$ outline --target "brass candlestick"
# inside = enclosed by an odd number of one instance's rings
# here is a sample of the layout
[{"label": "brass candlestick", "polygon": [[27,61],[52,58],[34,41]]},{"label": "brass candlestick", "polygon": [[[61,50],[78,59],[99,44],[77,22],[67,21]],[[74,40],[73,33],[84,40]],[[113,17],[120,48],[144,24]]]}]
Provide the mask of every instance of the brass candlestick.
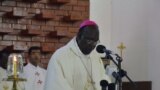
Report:
[{"label": "brass candlestick", "polygon": [[7,78],[2,79],[5,81],[12,81],[13,83],[12,90],[18,90],[17,87],[17,82],[22,81],[26,81],[26,79],[24,78],[19,78],[17,75],[16,79],[14,76],[11,76]]},{"label": "brass candlestick", "polygon": [[13,85],[12,90],[18,90],[17,87],[17,82],[22,81],[26,81],[26,79],[21,77],[20,77],[23,72],[23,60],[21,55],[19,54],[14,54],[16,53],[12,54],[11,54],[8,59],[7,70],[8,78],[5,78],[2,80],[7,81],[12,81],[13,83]]}]

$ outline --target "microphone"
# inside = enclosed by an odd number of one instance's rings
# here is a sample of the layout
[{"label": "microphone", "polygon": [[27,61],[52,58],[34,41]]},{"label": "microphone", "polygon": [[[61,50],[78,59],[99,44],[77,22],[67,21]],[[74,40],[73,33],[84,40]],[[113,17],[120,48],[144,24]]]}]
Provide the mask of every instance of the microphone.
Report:
[{"label": "microphone", "polygon": [[127,72],[125,70],[121,69],[118,73],[119,74],[121,78],[127,75]]},{"label": "microphone", "polygon": [[117,72],[113,72],[112,75],[115,79],[115,83],[116,85],[117,81],[119,81],[121,77],[120,76]]},{"label": "microphone", "polygon": [[108,90],[116,90],[116,85],[113,83],[112,83],[108,85]]},{"label": "microphone", "polygon": [[[112,52],[114,51],[108,50],[104,47],[106,46],[100,45],[99,44],[96,48],[96,51],[99,53],[106,53],[106,56],[113,55],[117,56],[116,57],[116,59],[118,62],[122,62],[122,58],[116,53]],[[113,60],[113,58],[109,58],[112,60]],[[112,61],[115,63],[117,62]],[[117,66],[118,66],[118,65],[117,64]]]},{"label": "microphone", "polygon": [[101,80],[100,83],[100,85],[102,89],[100,90],[106,90],[106,89],[108,85],[108,81],[104,80]]},{"label": "microphone", "polygon": [[112,75],[114,78],[118,78],[119,80],[120,76],[117,72],[114,71],[112,74]]},{"label": "microphone", "polygon": [[100,45],[99,44],[96,48],[96,51],[99,53],[104,53],[105,52],[108,56],[110,54],[115,55],[117,54],[111,51],[112,50],[108,50],[104,47],[106,46]]},{"label": "microphone", "polygon": [[127,75],[127,72],[123,70],[121,70],[117,72],[114,71],[112,74],[112,76],[116,79],[115,84],[118,82],[116,81],[118,81],[122,78]]}]

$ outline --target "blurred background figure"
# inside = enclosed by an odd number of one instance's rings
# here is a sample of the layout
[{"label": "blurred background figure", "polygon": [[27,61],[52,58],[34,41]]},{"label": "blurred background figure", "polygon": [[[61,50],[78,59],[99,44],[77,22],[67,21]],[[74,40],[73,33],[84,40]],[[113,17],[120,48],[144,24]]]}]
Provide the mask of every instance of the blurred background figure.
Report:
[{"label": "blurred background figure", "polygon": [[42,68],[40,63],[41,59],[41,48],[36,46],[33,46],[32,48],[31,46],[28,52],[28,59],[29,57],[28,63],[24,68],[24,74],[27,80],[27,81],[25,86],[26,90],[44,90],[43,88],[45,79],[46,71],[46,70]]},{"label": "blurred background figure", "polygon": [[3,83],[5,82],[5,83],[7,82],[3,81],[2,82],[3,78],[7,78],[7,74],[6,71],[7,67],[8,57],[10,53],[8,52],[4,49],[1,51],[0,52],[0,90],[6,90],[3,88],[9,88],[9,85]]}]

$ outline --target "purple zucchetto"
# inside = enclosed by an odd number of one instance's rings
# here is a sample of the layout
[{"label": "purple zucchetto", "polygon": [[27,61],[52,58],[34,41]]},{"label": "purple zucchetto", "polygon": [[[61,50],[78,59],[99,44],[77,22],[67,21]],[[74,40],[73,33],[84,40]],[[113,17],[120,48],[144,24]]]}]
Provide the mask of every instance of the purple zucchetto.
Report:
[{"label": "purple zucchetto", "polygon": [[84,28],[82,27],[93,25],[98,26],[94,21],[88,20],[83,21],[80,25],[80,28]]}]

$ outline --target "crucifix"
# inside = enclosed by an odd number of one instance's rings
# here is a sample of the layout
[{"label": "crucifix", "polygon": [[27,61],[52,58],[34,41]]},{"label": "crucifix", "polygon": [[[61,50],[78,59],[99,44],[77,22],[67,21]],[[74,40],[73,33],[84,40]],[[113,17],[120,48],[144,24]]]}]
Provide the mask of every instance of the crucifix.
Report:
[{"label": "crucifix", "polygon": [[[118,61],[118,71],[120,72],[122,70],[121,68],[121,64],[122,60],[123,60],[122,54],[123,56],[123,51],[126,47],[124,45],[122,41],[118,47],[117,47],[120,51],[120,53],[121,57],[120,55],[121,59],[118,60],[121,60],[121,61]],[[118,88],[119,86],[118,90],[122,90],[122,78],[119,79]]]},{"label": "crucifix", "polygon": [[122,41],[118,47],[116,47],[120,50],[120,54],[122,58],[123,52],[123,51],[126,47],[123,43]]}]

